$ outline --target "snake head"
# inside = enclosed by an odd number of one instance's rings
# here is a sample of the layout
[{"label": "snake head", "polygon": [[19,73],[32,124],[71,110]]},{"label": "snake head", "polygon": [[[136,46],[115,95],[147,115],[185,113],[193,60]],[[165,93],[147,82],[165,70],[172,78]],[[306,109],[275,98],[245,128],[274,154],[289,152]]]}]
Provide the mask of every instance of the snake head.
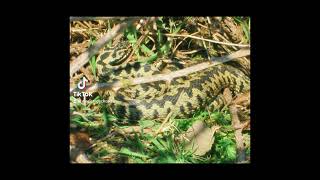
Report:
[{"label": "snake head", "polygon": [[130,43],[126,41],[123,41],[118,44],[110,55],[108,61],[109,59],[109,64],[113,66],[122,64],[129,56],[132,51],[132,49]]},{"label": "snake head", "polygon": [[97,64],[98,72],[99,74],[103,74],[104,71],[105,73],[108,69],[112,69],[112,67],[122,64],[130,55],[132,51],[132,48],[129,42],[125,41],[121,41],[123,42],[119,42],[116,46],[108,48],[105,49],[97,58]]}]

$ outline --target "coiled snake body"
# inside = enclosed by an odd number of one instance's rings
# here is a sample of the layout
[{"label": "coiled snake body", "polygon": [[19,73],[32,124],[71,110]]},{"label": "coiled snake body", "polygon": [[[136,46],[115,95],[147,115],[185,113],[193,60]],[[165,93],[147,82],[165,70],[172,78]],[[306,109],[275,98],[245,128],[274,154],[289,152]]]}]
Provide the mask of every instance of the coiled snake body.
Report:
[{"label": "coiled snake body", "polygon": [[[109,112],[120,118],[130,120],[149,119],[166,118],[171,111],[175,116],[180,118],[189,117],[200,109],[214,109],[223,105],[223,99],[221,93],[224,88],[229,88],[233,94],[248,91],[250,87],[250,79],[240,70],[230,65],[225,64],[221,64],[198,72],[195,72],[183,77],[176,78],[170,82],[161,81],[136,85],[125,88],[121,88],[117,91],[104,91],[100,92],[101,97],[107,100],[107,107]],[[111,82],[115,80],[121,80],[130,78],[150,76],[184,68],[182,64],[177,62],[168,64],[153,65],[147,64],[143,64],[139,62],[129,63],[123,65],[113,66],[109,65],[121,63],[120,58],[127,57],[129,52],[120,50],[121,51],[106,51],[98,56],[97,61],[98,74],[100,82]]]}]

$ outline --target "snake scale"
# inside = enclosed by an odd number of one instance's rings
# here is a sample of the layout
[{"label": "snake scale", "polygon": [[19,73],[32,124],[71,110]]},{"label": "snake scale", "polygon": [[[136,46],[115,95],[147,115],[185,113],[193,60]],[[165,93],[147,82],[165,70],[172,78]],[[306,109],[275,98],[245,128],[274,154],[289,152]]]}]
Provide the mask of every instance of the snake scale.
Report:
[{"label": "snake scale", "polygon": [[[101,97],[107,100],[107,108],[110,113],[122,119],[133,120],[166,118],[170,112],[181,118],[189,117],[200,109],[215,109],[219,107],[223,104],[222,91],[225,88],[229,88],[234,95],[243,92],[248,91],[250,87],[250,78],[238,69],[228,64],[221,64],[188,75],[183,77],[176,78],[170,82],[159,81],[155,82],[142,84],[121,88],[115,92],[110,90],[104,90],[99,92]],[[185,65],[178,61],[169,63],[148,64],[137,62],[131,62],[122,64],[132,51],[132,48],[124,48],[120,46],[128,46],[125,42],[115,48],[106,50],[99,55],[97,59],[97,69],[99,82],[112,82],[116,80],[124,80],[139,77],[145,77],[157,74],[166,73],[184,68]]]}]

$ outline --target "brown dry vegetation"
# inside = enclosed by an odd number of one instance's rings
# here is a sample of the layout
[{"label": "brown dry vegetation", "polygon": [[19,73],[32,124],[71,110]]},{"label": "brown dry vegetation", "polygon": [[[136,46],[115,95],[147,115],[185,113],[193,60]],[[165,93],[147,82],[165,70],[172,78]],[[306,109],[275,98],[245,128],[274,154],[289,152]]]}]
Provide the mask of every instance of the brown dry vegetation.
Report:
[{"label": "brown dry vegetation", "polygon": [[[240,133],[245,156],[241,163],[250,161],[250,92],[230,99],[227,106],[220,111],[214,112],[199,112],[193,118],[185,119],[168,119],[165,124],[163,121],[142,120],[134,124],[122,121],[107,113],[102,106],[94,102],[75,102],[76,98],[70,94],[70,124],[72,132],[70,136],[70,145],[77,147],[82,154],[91,162],[96,163],[239,163],[237,146]],[[142,18],[135,20],[112,40],[105,45],[110,45],[121,36],[126,40],[135,40],[136,50],[129,61],[143,61],[147,63],[156,63],[158,58],[163,57],[177,58],[186,63],[194,62],[200,59],[209,59],[213,57],[218,57],[230,54],[242,48],[241,45],[250,45],[250,17],[168,17]],[[98,20],[76,20],[70,22],[70,64],[75,63],[80,55],[118,24],[125,22],[127,18],[109,18]],[[209,151],[202,156],[198,156],[186,149],[182,142],[183,138],[182,134],[188,130],[196,120],[204,121],[210,127],[218,127],[215,132],[215,141]],[[97,84],[94,72],[95,70],[94,64],[97,53],[90,58],[88,62],[70,77],[70,87],[75,87],[77,83],[84,76],[88,78],[90,84]],[[250,76],[250,56],[237,59],[236,66]],[[237,109],[238,127],[233,126],[234,115],[230,114],[229,109],[230,104]],[[99,95],[95,93],[92,99],[99,99]],[[146,53],[144,50],[145,46],[150,52]],[[157,58],[152,57],[155,53]],[[77,163],[73,157],[73,162]]]}]

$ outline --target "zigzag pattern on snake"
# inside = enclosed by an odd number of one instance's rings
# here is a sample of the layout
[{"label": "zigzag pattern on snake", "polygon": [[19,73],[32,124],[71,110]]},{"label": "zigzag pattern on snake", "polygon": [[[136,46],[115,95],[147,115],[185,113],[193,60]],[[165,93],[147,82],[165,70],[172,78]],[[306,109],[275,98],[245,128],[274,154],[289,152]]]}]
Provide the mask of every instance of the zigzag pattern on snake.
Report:
[{"label": "zigzag pattern on snake", "polygon": [[[122,119],[134,120],[145,119],[155,119],[159,118],[164,119],[171,111],[177,117],[184,118],[190,116],[200,109],[215,109],[223,106],[223,99],[221,94],[223,89],[229,88],[233,94],[236,94],[250,90],[250,78],[237,68],[225,63],[196,72],[183,77],[176,78],[170,83],[162,81],[137,85],[124,88],[120,88],[117,92],[111,91],[101,91],[99,95],[108,101],[107,106],[109,112]],[[184,65],[178,61],[174,61],[170,63],[148,64],[137,62],[132,62],[120,65],[131,51],[122,50],[116,49],[119,51],[111,50],[105,51],[98,56],[97,61],[98,76],[100,82],[112,82],[116,80],[121,80],[130,78],[150,76],[157,74],[166,73],[184,68]]]}]

